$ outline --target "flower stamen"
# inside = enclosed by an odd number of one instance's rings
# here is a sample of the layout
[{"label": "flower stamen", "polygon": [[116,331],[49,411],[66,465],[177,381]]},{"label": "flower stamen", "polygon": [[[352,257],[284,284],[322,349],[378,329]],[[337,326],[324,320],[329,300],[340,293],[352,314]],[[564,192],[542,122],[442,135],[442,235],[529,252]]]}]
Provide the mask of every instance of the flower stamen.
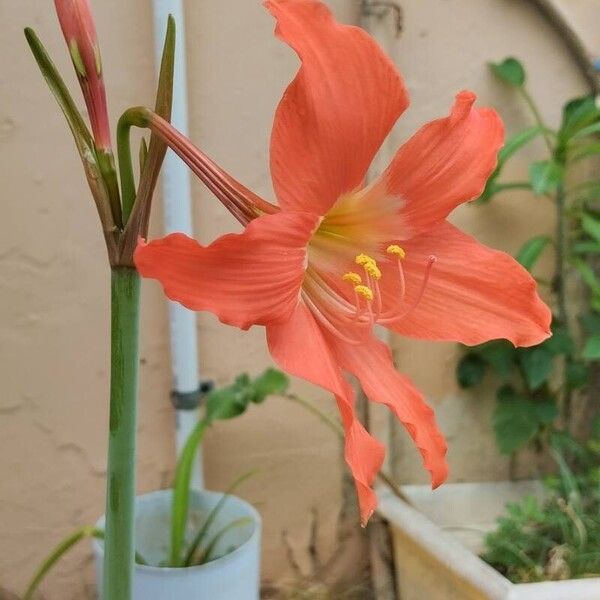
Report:
[{"label": "flower stamen", "polygon": [[376,263],[376,262],[373,258],[366,254],[361,253],[355,257],[355,263],[360,266],[364,266],[365,264],[372,263]]},{"label": "flower stamen", "polygon": [[398,245],[394,244],[387,246],[386,252],[389,254],[397,256],[400,259],[404,259],[406,255],[406,253],[404,249]]},{"label": "flower stamen", "polygon": [[381,324],[385,324],[398,321],[406,317],[418,306],[422,299],[429,280],[432,268],[437,259],[436,255],[429,255],[423,279],[415,300],[412,303],[405,311],[397,314],[389,313],[381,316],[377,321]]},{"label": "flower stamen", "polygon": [[362,279],[360,275],[358,273],[350,271],[352,272],[350,272],[345,273],[342,277],[343,281],[351,283],[355,285],[358,285],[362,283]]},{"label": "flower stamen", "polygon": [[353,290],[360,296],[370,303],[374,298],[374,294],[371,288],[365,285],[356,285]]}]

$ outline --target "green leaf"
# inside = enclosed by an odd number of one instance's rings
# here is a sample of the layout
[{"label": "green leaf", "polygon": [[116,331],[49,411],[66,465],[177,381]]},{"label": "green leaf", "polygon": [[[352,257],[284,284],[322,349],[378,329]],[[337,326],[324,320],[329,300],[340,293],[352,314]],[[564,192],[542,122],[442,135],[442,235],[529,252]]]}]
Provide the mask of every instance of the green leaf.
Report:
[{"label": "green leaf", "polygon": [[571,249],[573,254],[581,255],[596,254],[600,254],[600,244],[592,241],[585,241],[574,243]]},{"label": "green leaf", "polygon": [[456,371],[457,381],[462,388],[469,388],[474,386],[482,380],[485,373],[485,363],[479,354],[471,352],[462,357],[457,366]]},{"label": "green leaf", "polygon": [[262,402],[268,394],[285,392],[289,384],[287,376],[274,369],[268,369],[253,381],[248,374],[240,374],[231,385],[211,391],[205,398],[205,416],[197,425],[190,435],[181,454],[176,470],[173,494],[171,537],[170,566],[177,567],[182,566],[184,537],[188,511],[188,499],[191,475],[197,448],[207,428],[216,420],[231,419],[245,412],[251,403]]},{"label": "green leaf", "polygon": [[573,353],[575,348],[573,340],[566,328],[552,325],[552,336],[543,342],[540,346],[542,346],[550,352],[554,356],[562,354],[568,355]]},{"label": "green leaf", "polygon": [[476,350],[479,354],[494,370],[501,379],[507,379],[510,375],[515,362],[516,352],[516,348],[509,342],[505,340],[496,340],[477,346]]},{"label": "green leaf", "polygon": [[489,67],[494,74],[505,83],[514,87],[522,87],[526,81],[526,76],[524,68],[520,61],[513,57],[509,57],[498,63],[488,63]]},{"label": "green leaf", "polygon": [[576,257],[572,262],[573,265],[579,273],[582,279],[590,289],[594,296],[600,297],[600,281],[590,266],[586,262]]},{"label": "green leaf", "polygon": [[532,186],[527,182],[521,182],[499,183],[497,181],[504,165],[509,158],[529,142],[544,132],[543,128],[535,126],[518,133],[506,140],[505,144],[499,152],[497,165],[493,173],[488,179],[484,190],[477,200],[478,204],[486,203],[496,194],[502,191],[513,189],[526,189],[530,190]]},{"label": "green leaf", "polygon": [[579,316],[579,320],[584,331],[589,335],[600,334],[600,314],[593,312],[589,312]]},{"label": "green leaf", "polygon": [[582,145],[577,145],[572,148],[572,152],[569,156],[571,162],[576,162],[586,158],[595,156],[600,155],[600,143],[592,143],[588,144]]},{"label": "green leaf", "polygon": [[555,401],[550,398],[534,402],[535,413],[539,423],[543,425],[547,425],[553,422],[559,416],[559,411]]},{"label": "green leaf", "polygon": [[255,379],[253,384],[255,395],[253,402],[260,403],[269,395],[282,394],[288,390],[289,384],[289,378],[282,372],[274,368],[270,368]]},{"label": "green leaf", "polygon": [[578,389],[584,387],[587,383],[589,373],[587,365],[579,362],[567,362],[565,369],[565,377],[568,387],[572,390]]},{"label": "green leaf", "polygon": [[505,386],[498,393],[499,400],[495,408],[492,418],[492,423],[498,446],[501,454],[512,454],[524,446],[535,436],[539,429],[539,418],[534,403],[515,394],[511,387]]},{"label": "green leaf", "polygon": [[217,532],[211,541],[207,545],[200,563],[194,563],[197,564],[205,564],[219,557],[214,556],[215,548],[222,537],[231,530],[243,526],[252,524],[253,520],[249,517],[240,517],[230,522]]},{"label": "green leaf", "polygon": [[262,402],[268,395],[285,393],[289,385],[289,379],[285,374],[278,370],[270,368],[253,380],[246,374],[239,375],[232,385],[220,388],[209,393],[205,402],[206,418],[210,421],[233,418],[245,412],[251,402],[256,403]]},{"label": "green leaf", "polygon": [[[138,235],[147,233],[152,199],[158,178],[167,148],[166,144],[155,134],[151,134],[143,169],[140,173],[138,188],[133,207],[129,206],[124,207],[124,214],[131,215],[127,222],[127,243],[136,247]],[[173,96],[174,64],[176,44],[176,25],[173,16],[169,14],[160,68],[155,106],[155,113],[167,121],[171,119]]]},{"label": "green leaf", "polygon": [[547,380],[552,372],[553,366],[553,355],[545,346],[536,346],[531,348],[522,348],[518,350],[518,354],[519,360],[525,379],[530,390],[534,391],[541,387]]},{"label": "green leaf", "polygon": [[574,140],[585,138],[596,134],[600,132],[600,122],[595,122],[583,128],[576,132],[570,139]]},{"label": "green leaf", "polygon": [[530,239],[523,245],[517,254],[516,258],[519,263],[529,271],[532,269],[546,247],[551,241],[550,236],[545,235],[541,235]]},{"label": "green leaf", "polygon": [[591,435],[594,439],[599,440],[600,440],[600,415],[598,415],[593,419],[591,427]]},{"label": "green leaf", "polygon": [[488,181],[484,190],[477,200],[475,202],[478,204],[484,204],[490,201],[493,196],[501,192],[516,189],[527,190],[531,190],[531,186],[529,182],[520,182],[498,183],[495,180],[498,174],[493,174]]},{"label": "green leaf", "polygon": [[596,217],[589,213],[583,213],[581,220],[582,227],[584,231],[598,242],[600,242],[600,220]]},{"label": "green leaf", "polygon": [[208,420],[204,418],[198,422],[196,426],[189,436],[182,451],[176,467],[175,479],[173,489],[171,520],[171,541],[169,566],[176,567],[182,566],[182,555],[188,511],[189,493],[191,476],[198,445],[201,441],[209,424]]},{"label": "green leaf", "polygon": [[78,149],[82,152],[87,151],[93,153],[95,147],[92,135],[89,130],[58,71],[49,56],[45,48],[33,29],[25,28],[24,33],[32,53],[50,89],[61,109],[74,136]]},{"label": "green leaf", "polygon": [[64,82],[42,43],[32,29],[26,27],[25,32],[26,39],[43,76],[65,117],[72,134],[83,165],[86,177],[102,222],[105,228],[115,227],[108,190],[99,166],[93,138],[73,100]]},{"label": "green leaf", "polygon": [[587,339],[583,349],[582,356],[587,360],[596,360],[600,359],[600,334],[595,334]]},{"label": "green leaf", "polygon": [[600,113],[596,105],[594,96],[586,96],[572,100],[565,105],[563,109],[563,117],[561,127],[559,131],[559,138],[563,143],[567,141],[578,131],[594,122],[598,117]]},{"label": "green leaf", "polygon": [[575,186],[570,192],[571,197],[573,197],[576,204],[584,204],[593,202],[600,199],[600,180],[589,180],[581,183]]},{"label": "green leaf", "polygon": [[543,133],[544,129],[538,126],[533,126],[522,131],[508,138],[498,154],[498,160],[499,164],[503,164],[514,154],[528,143]]},{"label": "green leaf", "polygon": [[246,385],[242,382],[236,381],[233,385],[212,391],[207,395],[205,403],[206,416],[207,420],[211,423],[216,420],[221,420],[230,419],[240,415],[247,409],[249,403],[252,399],[252,391],[249,385]]},{"label": "green leaf", "polygon": [[563,168],[552,160],[545,160],[532,163],[529,168],[529,178],[533,191],[537,194],[543,194],[550,193],[556,190],[558,186],[562,181],[563,175]]},{"label": "green leaf", "polygon": [[50,553],[43,561],[36,571],[28,586],[22,600],[31,600],[34,596],[35,592],[47,574],[64,555],[81,540],[94,537],[103,539],[104,535],[102,531],[91,526],[84,526],[63,539]]},{"label": "green leaf", "polygon": [[244,482],[257,472],[253,470],[243,474],[229,486],[203,523],[194,537],[186,553],[183,566],[187,567],[191,566],[195,555],[209,531],[211,526],[217,517],[219,513],[233,492]]}]

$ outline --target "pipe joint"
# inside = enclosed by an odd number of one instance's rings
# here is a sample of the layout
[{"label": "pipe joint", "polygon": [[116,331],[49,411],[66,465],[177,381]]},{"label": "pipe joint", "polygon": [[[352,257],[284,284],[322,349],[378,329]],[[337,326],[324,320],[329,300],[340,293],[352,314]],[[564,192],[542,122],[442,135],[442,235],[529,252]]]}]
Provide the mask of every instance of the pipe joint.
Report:
[{"label": "pipe joint", "polygon": [[171,400],[173,407],[177,410],[195,410],[200,407],[205,396],[214,389],[214,382],[211,380],[202,380],[199,385],[198,389],[192,392],[181,392],[174,390],[171,393]]}]

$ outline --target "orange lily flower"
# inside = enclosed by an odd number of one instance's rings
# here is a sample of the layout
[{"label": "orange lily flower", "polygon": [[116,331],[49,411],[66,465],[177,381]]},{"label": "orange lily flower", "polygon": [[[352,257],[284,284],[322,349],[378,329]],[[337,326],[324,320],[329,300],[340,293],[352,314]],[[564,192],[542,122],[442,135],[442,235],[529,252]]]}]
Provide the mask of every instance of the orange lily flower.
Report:
[{"label": "orange lily flower", "polygon": [[374,183],[364,186],[367,169],[386,135],[409,102],[400,74],[375,43],[362,29],[338,24],[323,4],[315,0],[268,0],[266,5],[277,21],[276,35],[296,51],[303,65],[284,94],[276,112],[271,141],[271,172],[278,205],[268,203],[234,180],[167,123],[154,115],[148,125],[178,153],[245,227],[242,233],[225,235],[206,247],[180,233],[139,245],[134,259],[141,276],[159,279],[168,297],[192,309],[212,311],[222,322],[245,329],[253,325],[264,325],[270,354],[281,368],[334,393],[346,433],[345,457],[355,479],[363,524],[377,507],[372,485],[384,457],[384,447],[365,430],[355,415],[353,390],[342,374],[354,374],[370,400],[387,405],[407,429],[418,448],[435,488],[447,478],[446,443],[436,424],[433,412],[410,380],[395,370],[389,348],[372,333],[377,323],[406,336],[476,344],[503,337],[522,347],[537,344],[549,336],[550,310],[538,297],[534,280],[511,256],[483,246],[445,220],[455,207],[478,196],[496,164],[497,153],[503,142],[503,125],[494,110],[474,107],[475,94],[460,92],[449,116],[427,124],[400,148],[387,170]]}]

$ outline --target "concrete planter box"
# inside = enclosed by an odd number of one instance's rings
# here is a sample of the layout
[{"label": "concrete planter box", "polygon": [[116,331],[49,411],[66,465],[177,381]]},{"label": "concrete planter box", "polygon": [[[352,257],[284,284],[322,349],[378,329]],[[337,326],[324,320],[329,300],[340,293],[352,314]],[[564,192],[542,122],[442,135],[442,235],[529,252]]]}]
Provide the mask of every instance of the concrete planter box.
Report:
[{"label": "concrete planter box", "polygon": [[542,489],[538,482],[504,482],[447,484],[433,493],[428,486],[404,486],[403,490],[414,506],[401,501],[388,490],[379,490],[380,512],[390,523],[393,539],[398,589],[402,600],[600,600],[600,578],[583,579],[524,584],[513,584],[479,558],[484,534],[494,527],[496,518],[503,513],[506,502],[514,501],[526,494],[542,495]]}]

